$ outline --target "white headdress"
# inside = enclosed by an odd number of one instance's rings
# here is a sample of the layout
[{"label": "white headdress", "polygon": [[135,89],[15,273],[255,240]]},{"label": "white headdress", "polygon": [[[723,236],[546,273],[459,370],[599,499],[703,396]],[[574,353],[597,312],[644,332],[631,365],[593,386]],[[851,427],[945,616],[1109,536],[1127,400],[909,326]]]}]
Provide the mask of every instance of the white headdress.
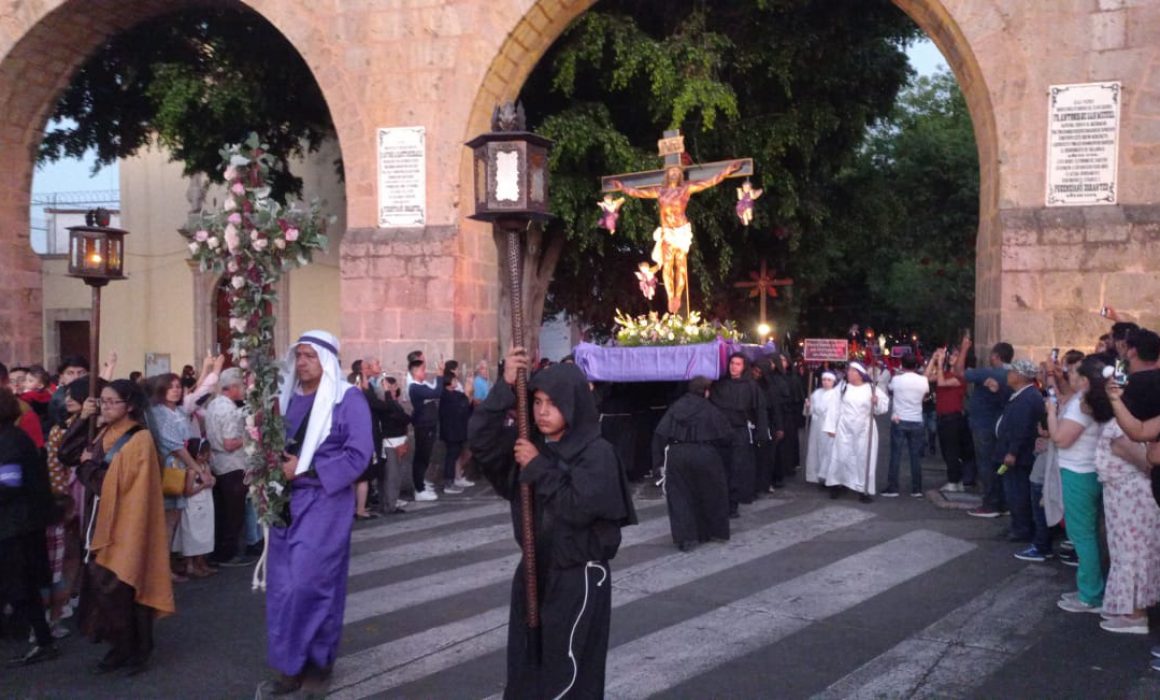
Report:
[{"label": "white headdress", "polygon": [[821,374],[821,378],[824,379],[828,378],[836,382],[837,381],[837,377],[835,373],[827,370]]},{"label": "white headdress", "polygon": [[347,391],[352,385],[344,380],[338,356],[339,342],[336,337],[326,331],[314,330],[303,334],[288,350],[282,370],[282,381],[280,397],[281,414],[285,416],[291,399],[300,390],[295,367],[295,352],[298,346],[305,344],[311,346],[318,355],[323,372],[316,394],[303,441],[298,454],[299,459],[295,474],[301,474],[309,470],[315,451],[331,432],[334,406],[341,403]]}]

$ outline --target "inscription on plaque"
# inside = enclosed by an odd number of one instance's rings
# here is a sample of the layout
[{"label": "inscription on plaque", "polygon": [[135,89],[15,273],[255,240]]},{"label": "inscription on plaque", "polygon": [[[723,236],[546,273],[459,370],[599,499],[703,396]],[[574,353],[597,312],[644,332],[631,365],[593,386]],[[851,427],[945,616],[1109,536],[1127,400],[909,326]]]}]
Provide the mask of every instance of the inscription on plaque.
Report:
[{"label": "inscription on plaque", "polygon": [[426,210],[425,127],[420,127],[379,128],[377,141],[378,169],[378,226],[384,228],[425,226]]},{"label": "inscription on plaque", "polygon": [[1115,204],[1117,200],[1116,186],[1121,87],[1121,82],[1108,82],[1051,86],[1049,94],[1049,107],[1046,206],[1078,206]]}]

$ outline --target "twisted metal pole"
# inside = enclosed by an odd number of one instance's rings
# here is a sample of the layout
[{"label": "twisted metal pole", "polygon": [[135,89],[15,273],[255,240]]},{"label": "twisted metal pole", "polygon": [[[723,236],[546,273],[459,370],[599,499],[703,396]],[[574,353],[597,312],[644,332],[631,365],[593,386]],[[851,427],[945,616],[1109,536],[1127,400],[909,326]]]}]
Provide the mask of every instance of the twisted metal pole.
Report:
[{"label": "twisted metal pole", "polygon": [[[541,626],[538,599],[538,584],[532,486],[526,483],[520,483],[519,490],[521,517],[521,544],[524,568],[526,623],[528,630],[528,659],[534,665],[539,665],[541,648],[540,640]],[[521,230],[523,222],[516,220],[505,220],[498,223],[505,232],[512,318],[512,337],[513,347],[526,347],[525,342],[522,279],[523,247],[521,243]],[[520,369],[517,374],[516,387],[516,405],[518,434],[521,439],[530,439],[530,420],[528,406],[528,378],[526,369]]]}]

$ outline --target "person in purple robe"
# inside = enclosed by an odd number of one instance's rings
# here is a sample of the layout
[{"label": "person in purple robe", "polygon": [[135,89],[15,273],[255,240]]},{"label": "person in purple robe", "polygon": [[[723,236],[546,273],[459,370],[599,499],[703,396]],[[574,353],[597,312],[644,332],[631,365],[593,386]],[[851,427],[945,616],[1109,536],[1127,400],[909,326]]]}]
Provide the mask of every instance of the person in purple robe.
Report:
[{"label": "person in purple robe", "polygon": [[337,654],[343,624],[352,525],[355,508],[355,483],[371,459],[373,448],[371,413],[363,392],[343,380],[336,337],[323,331],[310,331],[301,336],[287,353],[279,405],[288,431],[283,466],[291,490],[288,525],[271,529],[268,536],[267,595],[268,663],[279,672],[270,693],[278,696],[299,690],[306,676],[328,679]]},{"label": "person in purple robe", "polygon": [[763,194],[763,190],[753,188],[750,181],[746,178],[741,187],[737,188],[737,194],[738,202],[735,208],[736,213],[742,224],[748,226],[752,223],[754,215],[754,201]]}]

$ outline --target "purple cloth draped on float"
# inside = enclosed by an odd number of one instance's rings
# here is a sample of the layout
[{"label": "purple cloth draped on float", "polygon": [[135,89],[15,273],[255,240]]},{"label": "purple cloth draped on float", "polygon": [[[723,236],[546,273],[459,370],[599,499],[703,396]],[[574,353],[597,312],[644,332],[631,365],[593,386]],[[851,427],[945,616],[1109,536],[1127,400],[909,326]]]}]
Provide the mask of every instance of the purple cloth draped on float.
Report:
[{"label": "purple cloth draped on float", "polygon": [[[270,529],[267,580],[268,664],[286,675],[300,674],[308,663],[318,668],[330,668],[335,661],[342,632],[349,564],[350,539],[355,505],[354,482],[366,470],[373,452],[370,411],[363,393],[352,386],[334,408],[332,430],[314,454],[313,468],[318,474],[305,473],[293,481],[290,527]],[[292,397],[285,418],[288,435],[294,436],[313,403],[314,395]]]},{"label": "purple cloth draped on float", "polygon": [[591,381],[631,382],[636,381],[676,381],[687,380],[697,376],[704,376],[714,380],[720,377],[725,343],[719,339],[710,343],[692,345],[672,346],[604,347],[582,342],[573,352],[577,364]]},{"label": "purple cloth draped on float", "polygon": [[718,339],[710,343],[672,346],[605,347],[587,343],[578,344],[573,351],[576,364],[582,369],[590,381],[624,382],[685,381],[701,375],[715,381],[723,375],[728,357],[735,352],[742,352],[751,362],[777,351],[774,342],[763,346],[734,343]]}]

